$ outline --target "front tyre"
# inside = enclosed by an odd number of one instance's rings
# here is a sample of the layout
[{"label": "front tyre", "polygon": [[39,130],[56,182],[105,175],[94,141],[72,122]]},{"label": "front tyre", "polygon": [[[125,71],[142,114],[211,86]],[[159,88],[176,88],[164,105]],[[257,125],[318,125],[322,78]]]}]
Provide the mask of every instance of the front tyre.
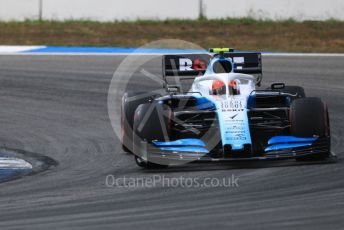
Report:
[{"label": "front tyre", "polygon": [[169,106],[168,106],[155,102],[151,103],[143,104],[136,109],[134,118],[133,135],[134,148],[135,160],[137,164],[141,167],[148,168],[163,168],[168,166],[161,164],[158,162],[151,162],[149,158],[149,154],[145,146],[149,145],[154,140],[164,141],[168,141],[171,135],[171,131],[172,111]]},{"label": "front tyre", "polygon": [[129,153],[133,153],[133,131],[134,115],[136,110],[140,104],[143,104],[148,102],[152,100],[157,95],[147,92],[135,92],[129,91],[124,94],[122,98],[121,115],[121,139],[122,147],[123,151]]},{"label": "front tyre", "polygon": [[167,165],[163,165],[157,164],[150,162],[146,161],[140,157],[135,155],[135,161],[137,165],[143,168],[148,169],[161,169],[168,168],[168,166]]},{"label": "front tyre", "polygon": [[328,140],[327,146],[328,150],[326,153],[315,154],[311,156],[301,157],[296,160],[320,160],[328,158],[330,155],[331,140],[330,133],[330,125],[327,106],[318,98],[302,98],[296,100],[292,102],[290,109],[290,125],[291,123],[290,131],[292,136],[299,137],[312,137],[327,138]]}]

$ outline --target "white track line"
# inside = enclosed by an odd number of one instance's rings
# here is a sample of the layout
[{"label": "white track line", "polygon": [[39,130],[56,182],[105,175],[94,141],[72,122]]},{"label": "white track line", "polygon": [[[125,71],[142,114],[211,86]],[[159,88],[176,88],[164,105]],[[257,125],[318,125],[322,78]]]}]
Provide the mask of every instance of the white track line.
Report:
[{"label": "white track line", "polygon": [[32,165],[26,161],[21,159],[15,158],[10,158],[0,157],[0,169],[32,169]]},{"label": "white track line", "polygon": [[37,49],[45,48],[47,46],[5,46],[1,45],[0,48],[0,53],[3,54],[10,54],[23,52],[32,50]]},{"label": "white track line", "polygon": [[[0,52],[0,55],[5,56],[3,55],[14,56],[160,56],[165,54],[163,53],[37,53],[28,53],[30,52],[22,53],[4,53]],[[182,52],[180,53],[170,53],[173,54],[177,55],[180,54],[186,54]]]},{"label": "white track line", "polygon": [[[57,56],[55,55],[62,56],[133,56],[140,56],[144,55],[155,56],[160,56],[164,54],[160,52],[156,53],[139,53],[140,51],[139,49],[137,53],[124,53],[98,52],[100,53],[94,52],[72,52],[74,51],[68,52],[48,52],[50,53],[42,52],[33,52],[38,49],[50,48],[47,46],[8,46],[0,45],[0,55],[13,55],[36,56]],[[263,52],[262,55],[267,57],[271,56],[284,57],[344,57],[344,53],[281,53],[267,52]],[[186,53],[181,51],[180,53],[176,53],[172,52],[172,54],[182,54]],[[73,49],[73,47],[70,48]]]}]

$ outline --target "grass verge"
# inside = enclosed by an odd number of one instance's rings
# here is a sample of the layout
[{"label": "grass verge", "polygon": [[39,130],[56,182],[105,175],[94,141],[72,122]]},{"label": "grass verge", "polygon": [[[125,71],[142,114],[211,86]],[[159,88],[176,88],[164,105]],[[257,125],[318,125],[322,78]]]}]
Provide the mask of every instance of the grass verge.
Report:
[{"label": "grass verge", "polygon": [[119,22],[68,21],[61,22],[57,21],[46,21],[0,22],[0,45],[41,45],[68,46],[104,46],[127,47],[136,47],[141,46],[149,42],[161,39],[180,39],[195,43],[205,48],[212,47],[232,47],[243,50],[275,51],[284,52],[319,52],[344,53],[344,22],[331,20],[321,22],[313,21],[298,22],[293,20],[281,21],[259,21],[248,18],[240,19],[202,20],[175,20],[157,21],[141,20],[133,22],[117,21]]}]

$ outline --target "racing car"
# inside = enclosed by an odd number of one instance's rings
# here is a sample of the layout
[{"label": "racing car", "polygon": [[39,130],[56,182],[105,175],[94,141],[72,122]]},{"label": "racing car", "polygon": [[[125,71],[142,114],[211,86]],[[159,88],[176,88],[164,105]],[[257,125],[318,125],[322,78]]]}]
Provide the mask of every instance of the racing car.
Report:
[{"label": "racing car", "polygon": [[164,93],[140,92],[127,92],[123,95],[121,112],[122,144],[124,151],[134,153],[136,164],[145,168],[154,168],[200,161],[230,161],[288,159],[293,158],[297,160],[323,160],[329,158],[331,154],[331,141],[329,115],[327,105],[320,98],[306,97],[304,89],[299,86],[288,86],[283,83],[274,83],[270,87],[262,89],[261,84],[263,76],[262,61],[262,55],[258,52],[241,52],[228,48],[211,48],[208,53],[202,54],[165,55],[162,59]]}]

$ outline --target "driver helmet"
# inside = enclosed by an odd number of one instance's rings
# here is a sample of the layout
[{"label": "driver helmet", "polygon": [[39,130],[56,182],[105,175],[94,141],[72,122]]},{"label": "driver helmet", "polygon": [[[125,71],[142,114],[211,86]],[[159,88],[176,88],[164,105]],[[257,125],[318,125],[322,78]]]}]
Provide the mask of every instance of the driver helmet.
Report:
[{"label": "driver helmet", "polygon": [[[213,95],[225,95],[226,93],[226,89],[225,85],[222,81],[218,80],[214,80],[212,84],[212,91]],[[238,95],[240,94],[239,85],[237,81],[235,80],[231,80],[229,83],[229,95]]]}]

